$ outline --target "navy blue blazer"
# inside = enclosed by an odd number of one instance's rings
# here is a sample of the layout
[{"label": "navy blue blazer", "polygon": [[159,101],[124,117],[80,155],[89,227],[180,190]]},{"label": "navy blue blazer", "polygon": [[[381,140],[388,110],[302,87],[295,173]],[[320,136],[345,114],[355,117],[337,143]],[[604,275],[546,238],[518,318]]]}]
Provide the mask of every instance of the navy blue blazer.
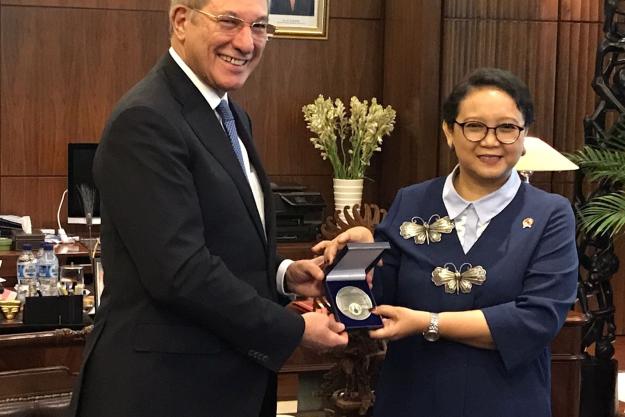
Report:
[{"label": "navy blue blazer", "polygon": [[[400,190],[385,219],[376,231],[376,240],[390,241],[392,248],[384,257],[384,265],[376,270],[374,288],[379,302],[433,312],[482,309],[498,350],[481,349],[442,339],[433,343],[418,335],[390,343],[376,393],[375,416],[380,417],[547,417],[551,415],[550,353],[549,344],[563,324],[576,295],[578,262],[575,241],[574,217],[569,203],[564,197],[542,191],[528,184],[522,184],[512,202],[493,219],[469,252],[465,254],[455,231],[443,235],[441,242],[418,245],[411,239],[401,238],[399,231],[401,223],[417,216],[427,221],[433,214],[448,215],[441,196],[445,178],[441,177]],[[432,282],[432,270],[451,262],[459,268],[466,263],[485,268],[487,275],[482,286],[474,285],[470,293],[449,294]],[[533,219],[532,227],[522,227],[525,219]]]}]

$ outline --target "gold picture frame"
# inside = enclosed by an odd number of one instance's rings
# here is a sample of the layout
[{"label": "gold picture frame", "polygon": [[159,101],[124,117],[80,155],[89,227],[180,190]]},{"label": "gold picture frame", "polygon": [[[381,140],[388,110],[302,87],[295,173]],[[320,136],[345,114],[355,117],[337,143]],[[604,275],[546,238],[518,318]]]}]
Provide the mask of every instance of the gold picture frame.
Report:
[{"label": "gold picture frame", "polygon": [[329,4],[330,0],[295,0],[295,9],[292,9],[292,5],[291,0],[272,0],[269,19],[270,23],[276,25],[277,29],[275,38],[328,39]]}]

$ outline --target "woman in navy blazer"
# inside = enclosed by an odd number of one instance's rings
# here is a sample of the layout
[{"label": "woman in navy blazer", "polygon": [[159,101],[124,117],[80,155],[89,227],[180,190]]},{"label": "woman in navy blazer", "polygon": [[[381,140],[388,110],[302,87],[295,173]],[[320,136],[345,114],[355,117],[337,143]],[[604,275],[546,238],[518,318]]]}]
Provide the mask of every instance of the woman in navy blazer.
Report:
[{"label": "woman in navy blazer", "polygon": [[[391,340],[377,387],[374,415],[378,417],[547,417],[551,415],[550,396],[550,343],[563,324],[576,293],[578,260],[576,251],[574,217],[568,201],[563,197],[545,192],[521,181],[513,168],[524,151],[523,140],[533,117],[533,106],[527,86],[508,71],[486,68],[477,70],[455,87],[444,105],[442,126],[449,146],[456,154],[459,164],[450,175],[407,187],[399,191],[386,217],[376,230],[374,240],[389,241],[392,248],[383,256],[383,265],[375,270],[373,290],[380,305],[375,312],[384,318],[384,327],[370,332],[371,337]],[[331,262],[337,249],[349,241],[369,241],[374,237],[363,227],[344,232],[333,241],[320,244],[317,249],[326,248],[326,261]]]}]

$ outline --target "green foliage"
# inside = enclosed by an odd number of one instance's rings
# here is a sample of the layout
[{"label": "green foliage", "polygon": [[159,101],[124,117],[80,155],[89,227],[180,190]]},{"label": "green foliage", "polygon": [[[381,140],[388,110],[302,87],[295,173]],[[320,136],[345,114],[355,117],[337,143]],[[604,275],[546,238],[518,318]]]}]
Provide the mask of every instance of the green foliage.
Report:
[{"label": "green foliage", "polygon": [[620,192],[612,193],[597,197],[591,200],[581,209],[580,213],[583,230],[589,231],[596,235],[608,234],[611,238],[625,230],[625,190]]},{"label": "green foliage", "polygon": [[625,231],[625,117],[621,116],[608,132],[602,142],[600,147],[587,146],[568,157],[579,166],[590,181],[599,182],[607,188],[614,191],[591,199],[578,212],[582,229],[596,236],[606,234],[612,237]]},{"label": "green foliage", "polygon": [[625,182],[625,152],[608,149],[600,149],[587,146],[569,158],[583,169],[590,181],[600,181],[605,180],[613,183],[620,182]]}]

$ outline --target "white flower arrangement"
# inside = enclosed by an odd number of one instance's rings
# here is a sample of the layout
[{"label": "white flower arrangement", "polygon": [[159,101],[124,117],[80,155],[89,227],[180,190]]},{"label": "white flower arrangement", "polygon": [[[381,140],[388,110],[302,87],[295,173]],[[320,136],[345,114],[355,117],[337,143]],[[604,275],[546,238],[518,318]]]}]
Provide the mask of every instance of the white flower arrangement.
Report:
[{"label": "white flower arrangement", "polygon": [[335,178],[346,179],[359,179],[364,178],[364,173],[369,165],[374,152],[380,152],[384,136],[388,135],[393,131],[396,113],[390,105],[385,108],[377,102],[376,98],[372,98],[370,106],[367,100],[361,101],[353,96],[350,101],[350,114],[349,119],[345,113],[345,107],[341,100],[337,98],[333,103],[331,98],[326,99],[320,94],[314,102],[303,107],[304,118],[307,123],[307,128],[317,136],[310,139],[316,149],[320,150],[322,159],[329,160],[333,168]]}]

